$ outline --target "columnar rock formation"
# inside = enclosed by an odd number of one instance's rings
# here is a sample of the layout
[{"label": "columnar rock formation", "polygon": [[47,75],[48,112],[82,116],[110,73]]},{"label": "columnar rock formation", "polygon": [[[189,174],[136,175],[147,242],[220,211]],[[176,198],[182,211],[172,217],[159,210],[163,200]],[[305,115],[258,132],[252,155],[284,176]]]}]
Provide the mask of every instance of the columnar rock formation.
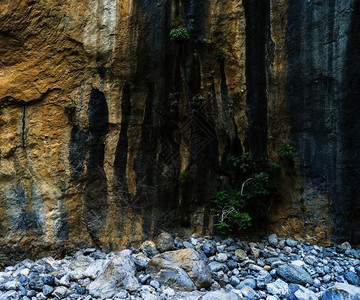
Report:
[{"label": "columnar rock formation", "polygon": [[[162,229],[188,233],[193,232],[210,233],[213,221],[208,206],[209,200],[220,187],[225,185],[232,179],[226,157],[250,151],[254,156],[277,161],[276,147],[292,142],[297,150],[298,178],[288,178],[285,167],[281,176],[282,196],[269,212],[272,230],[322,242],[344,239],[359,240],[358,208],[359,138],[358,112],[360,87],[359,69],[360,65],[359,1],[321,0],[294,1],[210,0],[155,0],[19,1],[5,0],[0,2],[0,239],[5,245],[28,249],[30,245],[51,248],[61,244],[92,244],[106,249],[117,249],[158,233]],[[190,37],[189,41],[179,42],[170,40],[171,21],[176,17],[183,18]],[[221,47],[226,54],[226,60],[216,60],[212,54]],[[63,106],[76,104],[75,112],[67,114]],[[188,179],[180,184],[178,178],[185,171]]]}]

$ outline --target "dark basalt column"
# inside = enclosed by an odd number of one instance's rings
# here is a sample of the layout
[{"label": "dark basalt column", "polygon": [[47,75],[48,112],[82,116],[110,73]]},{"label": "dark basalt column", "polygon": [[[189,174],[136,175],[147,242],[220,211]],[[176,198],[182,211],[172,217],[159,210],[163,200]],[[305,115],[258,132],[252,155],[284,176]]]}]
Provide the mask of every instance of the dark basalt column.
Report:
[{"label": "dark basalt column", "polygon": [[87,181],[85,187],[85,220],[90,235],[95,243],[99,243],[98,239],[104,229],[107,212],[107,181],[103,165],[104,161],[105,139],[108,132],[108,110],[106,100],[104,94],[97,89],[93,89],[91,93],[87,115],[88,113],[90,135],[89,140],[89,154],[87,162]]},{"label": "dark basalt column", "polygon": [[[359,183],[360,173],[360,119],[359,115],[360,111],[360,21],[360,1],[354,1],[350,22],[349,37],[346,52],[346,61],[344,82],[343,82],[345,97],[342,103],[340,128],[342,149],[340,149],[341,157],[340,168],[341,184],[339,193],[332,203],[331,209],[334,225],[334,235],[337,240],[341,241],[347,239],[356,243],[360,243],[360,187]],[[338,204],[341,204],[341,209],[337,209]]]},{"label": "dark basalt column", "polygon": [[[359,95],[360,91],[359,78],[359,4],[354,1],[349,1],[342,3],[333,0],[329,1],[313,1],[289,2],[288,15],[287,45],[288,49],[288,105],[291,139],[297,150],[301,177],[304,178],[305,189],[312,188],[312,194],[305,199],[310,206],[318,200],[318,194],[323,195],[328,198],[329,204],[330,222],[334,227],[333,241],[350,240],[358,243],[360,236],[360,225],[354,214],[355,209],[359,207],[358,202],[360,189],[358,183],[360,164],[358,157],[360,146],[360,124],[358,113],[360,108]],[[317,222],[316,215],[322,213],[316,210],[313,221]]]},{"label": "dark basalt column", "polygon": [[246,22],[246,75],[247,97],[247,107],[246,107],[249,125],[248,140],[249,147],[255,157],[264,157],[266,153],[267,121],[266,71],[266,60],[265,53],[266,43],[269,33],[269,1],[261,1],[247,0],[242,2],[244,3]]}]

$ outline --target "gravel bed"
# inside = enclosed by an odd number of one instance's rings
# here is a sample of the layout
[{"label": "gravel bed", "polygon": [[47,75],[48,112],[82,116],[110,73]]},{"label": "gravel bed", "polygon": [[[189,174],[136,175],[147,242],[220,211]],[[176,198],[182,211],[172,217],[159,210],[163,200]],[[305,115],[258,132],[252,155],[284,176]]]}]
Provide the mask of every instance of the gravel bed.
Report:
[{"label": "gravel bed", "polygon": [[164,299],[214,300],[261,299],[273,300],[278,299],[298,299],[302,300],[321,299],[327,300],[360,299],[360,251],[352,248],[350,244],[346,242],[335,247],[322,247],[299,242],[290,238],[285,239],[279,238],[274,234],[259,242],[248,242],[231,238],[225,239],[193,235],[188,239],[173,238],[170,234],[164,232],[153,241],[145,241],[139,249],[128,249],[118,252],[104,253],[96,249],[83,249],[60,260],[48,257],[35,261],[25,260],[0,272],[0,300],[9,299],[33,300],[38,299],[143,299],[147,300]]}]

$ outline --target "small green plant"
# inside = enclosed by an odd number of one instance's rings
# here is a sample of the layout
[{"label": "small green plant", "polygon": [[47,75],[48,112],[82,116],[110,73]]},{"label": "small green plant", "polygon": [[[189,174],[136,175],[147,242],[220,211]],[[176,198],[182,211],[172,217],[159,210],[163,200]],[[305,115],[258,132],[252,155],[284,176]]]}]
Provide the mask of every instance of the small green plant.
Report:
[{"label": "small green plant", "polygon": [[278,173],[281,169],[281,165],[278,163],[272,163],[271,166],[272,173]]},{"label": "small green plant", "polygon": [[229,98],[227,99],[227,103],[229,107],[229,108],[233,108],[235,102],[233,98]]},{"label": "small green plant", "polygon": [[184,185],[189,182],[191,173],[190,171],[184,171],[179,174],[179,183],[180,185]]},{"label": "small green plant", "polygon": [[235,167],[239,164],[241,163],[241,158],[231,155],[228,157],[228,161],[232,162],[232,165]]},{"label": "small green plant", "polygon": [[203,103],[205,99],[202,95],[198,94],[198,95],[193,96],[190,102],[190,105],[193,110],[195,110],[200,107]]},{"label": "small green plant", "polygon": [[295,153],[295,147],[289,144],[283,144],[283,145],[277,148],[276,151],[279,155],[280,158],[292,158]]},{"label": "small green plant", "polygon": [[171,40],[178,41],[180,41],[189,40],[190,38],[189,34],[186,28],[175,28],[171,30],[169,35]]},{"label": "small green plant", "polygon": [[215,50],[213,54],[214,59],[220,61],[221,61],[225,60],[227,56],[224,50],[220,48],[219,48]]},{"label": "small green plant", "polygon": [[245,173],[255,168],[255,163],[252,158],[251,154],[249,152],[245,152],[240,158],[232,155],[231,154],[228,158],[228,160],[233,163],[231,164],[235,167],[239,167],[240,171],[241,169],[243,173]]},{"label": "small green plant", "polygon": [[296,150],[294,146],[290,144],[283,144],[275,150],[278,154],[281,160],[282,167],[286,169],[286,174],[289,178],[296,179],[298,175],[298,168],[296,167],[296,163],[294,157],[295,152]]},{"label": "small green plant", "polygon": [[185,27],[185,23],[183,19],[179,17],[175,17],[172,22],[171,25],[172,25],[172,29],[169,34],[170,39],[176,41],[180,41],[189,40],[190,38],[189,34],[186,28]]},{"label": "small green plant", "polygon": [[66,105],[64,107],[65,110],[68,115],[72,115],[75,111],[76,107],[76,104],[73,102],[71,102]]}]

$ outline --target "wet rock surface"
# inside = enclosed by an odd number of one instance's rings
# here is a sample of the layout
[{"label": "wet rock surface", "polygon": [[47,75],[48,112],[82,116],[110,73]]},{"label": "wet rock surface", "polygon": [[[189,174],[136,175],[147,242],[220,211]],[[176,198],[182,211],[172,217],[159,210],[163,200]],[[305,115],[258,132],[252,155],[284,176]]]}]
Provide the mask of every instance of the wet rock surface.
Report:
[{"label": "wet rock surface", "polygon": [[[201,237],[194,235],[187,240],[176,239],[176,243],[167,251],[153,255],[155,250],[161,252],[164,248],[162,242],[149,253],[146,245],[153,244],[147,241],[138,249],[127,249],[120,252],[112,252],[107,254],[95,249],[80,249],[72,255],[58,260],[48,257],[35,261],[25,260],[0,272],[0,299],[22,299],[26,300],[45,299],[78,299],[82,300],[99,299],[204,299],[211,300],[222,299],[265,299],[269,300],[292,299],[340,299],[360,299],[359,277],[360,273],[360,250],[352,249],[349,243],[333,247],[321,247],[307,243],[272,236],[256,243],[243,241],[236,238]],[[187,243],[193,245],[193,249],[185,247]],[[244,251],[246,258],[238,253]],[[168,234],[167,239],[173,240]]]}]

